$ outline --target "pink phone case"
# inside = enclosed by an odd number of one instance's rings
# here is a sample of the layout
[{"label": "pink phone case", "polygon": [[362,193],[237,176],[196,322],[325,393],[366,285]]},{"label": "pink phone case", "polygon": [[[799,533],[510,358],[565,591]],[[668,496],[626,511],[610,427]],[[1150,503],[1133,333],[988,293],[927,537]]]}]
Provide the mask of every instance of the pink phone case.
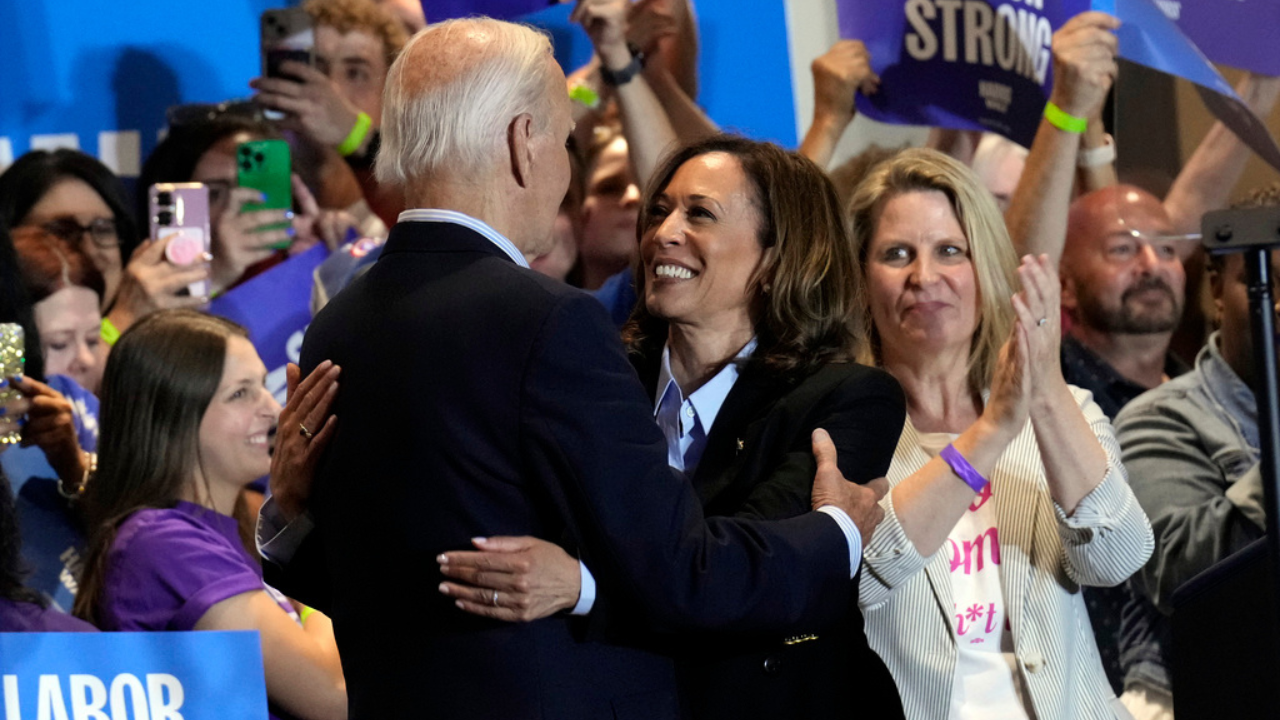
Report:
[{"label": "pink phone case", "polygon": [[[165,257],[171,263],[177,265],[187,265],[199,262],[210,247],[209,189],[201,183],[161,183],[152,186],[149,195],[150,227],[152,237],[165,242]],[[206,297],[209,292],[208,281],[202,281],[188,285],[188,292],[195,297]]]}]

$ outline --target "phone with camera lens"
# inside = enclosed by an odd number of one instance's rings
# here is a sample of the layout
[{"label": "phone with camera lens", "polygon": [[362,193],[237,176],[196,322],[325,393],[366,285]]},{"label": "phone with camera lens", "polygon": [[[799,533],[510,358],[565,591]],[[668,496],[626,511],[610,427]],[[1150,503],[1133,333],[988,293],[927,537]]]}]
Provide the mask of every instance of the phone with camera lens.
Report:
[{"label": "phone with camera lens", "polygon": [[[311,16],[301,8],[282,8],[265,10],[260,17],[260,34],[261,72],[264,77],[295,79],[282,71],[280,66],[286,59],[312,66],[314,59],[314,31]],[[268,110],[263,113],[269,118],[275,120],[283,118],[284,114],[278,111]]]},{"label": "phone with camera lens", "polygon": [[[149,189],[149,209],[151,238],[165,243],[164,255],[171,264],[183,266],[201,262],[204,254],[210,250],[210,229],[209,188],[201,183],[157,183]],[[194,297],[205,297],[210,293],[207,279],[188,285],[187,292]]]},{"label": "phone with camera lens", "polygon": [[280,66],[286,59],[309,65],[313,64],[314,34],[312,18],[304,9],[296,8],[287,8],[270,9],[263,12],[260,18],[260,40],[262,67],[262,72],[265,77],[290,77],[281,71]]},{"label": "phone with camera lens", "polygon": [[[289,210],[292,206],[291,159],[289,146],[286,141],[277,139],[246,141],[237,147],[236,156],[238,186],[257,189],[264,195],[264,201],[260,203],[247,203],[242,207],[245,212],[263,209]],[[261,230],[265,231],[289,228],[290,223],[284,222],[263,226]],[[286,240],[269,246],[278,250],[287,249],[291,241]]]}]

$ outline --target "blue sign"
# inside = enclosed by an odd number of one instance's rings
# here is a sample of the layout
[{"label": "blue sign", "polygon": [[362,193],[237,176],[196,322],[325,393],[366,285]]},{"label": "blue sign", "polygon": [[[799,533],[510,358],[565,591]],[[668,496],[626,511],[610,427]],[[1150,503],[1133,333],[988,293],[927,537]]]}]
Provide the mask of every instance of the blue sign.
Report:
[{"label": "blue sign", "polygon": [[328,249],[322,243],[301,254],[291,258],[215,298],[208,307],[209,312],[235,321],[248,329],[250,339],[268,370],[267,388],[282,405],[286,399],[286,381],[285,370],[287,362],[297,362],[304,332],[311,319],[310,302],[314,271],[328,256]]},{"label": "blue sign", "polygon": [[1275,51],[1275,32],[1280,26],[1280,4],[1274,0],[1155,0],[1160,9],[1214,62],[1252,71],[1265,75],[1280,76],[1280,54]]},{"label": "blue sign", "polygon": [[[1236,94],[1230,84],[1220,75],[1207,58],[1151,0],[1094,0],[1094,8],[1115,14],[1123,23],[1117,32],[1121,57],[1131,61],[1193,82],[1207,109],[1263,160],[1276,169],[1280,169],[1280,151],[1265,125]],[[1273,32],[1271,27],[1258,29],[1267,33]]]},{"label": "blue sign", "polygon": [[143,720],[268,720],[265,678],[259,636],[256,631],[228,632],[0,633],[0,705],[3,709],[3,720]]}]

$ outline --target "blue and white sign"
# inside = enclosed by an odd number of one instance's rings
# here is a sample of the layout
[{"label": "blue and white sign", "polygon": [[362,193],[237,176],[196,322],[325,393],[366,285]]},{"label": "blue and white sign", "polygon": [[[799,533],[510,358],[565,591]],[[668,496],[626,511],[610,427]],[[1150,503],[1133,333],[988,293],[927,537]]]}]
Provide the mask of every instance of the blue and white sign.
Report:
[{"label": "blue and white sign", "polygon": [[0,633],[0,706],[5,720],[268,720],[266,687],[258,632],[226,632],[84,633]]}]

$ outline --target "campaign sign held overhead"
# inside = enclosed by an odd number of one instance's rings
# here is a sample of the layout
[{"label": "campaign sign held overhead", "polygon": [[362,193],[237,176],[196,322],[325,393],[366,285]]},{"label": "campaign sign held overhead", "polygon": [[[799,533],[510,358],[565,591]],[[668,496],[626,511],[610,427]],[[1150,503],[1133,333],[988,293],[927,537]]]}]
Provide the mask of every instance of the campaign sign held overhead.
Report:
[{"label": "campaign sign held overhead", "polygon": [[1052,81],[1051,34],[1071,17],[1089,8],[1089,0],[838,0],[841,37],[859,39],[866,44],[874,70],[881,76],[880,90],[872,96],[857,96],[858,111],[883,122],[994,131],[1028,147],[1034,136]]},{"label": "campaign sign held overhead", "polygon": [[841,36],[864,41],[881,81],[879,91],[872,96],[857,95],[857,110],[881,122],[993,131],[1029,148],[1052,87],[1052,34],[1073,16],[1091,9],[1117,16],[1120,57],[1194,82],[1209,110],[1265,161],[1280,170],[1280,150],[1261,121],[1245,105],[1199,49],[1152,0],[837,0]]},{"label": "campaign sign held overhead", "polygon": [[257,632],[0,633],[0,719],[14,720],[268,720],[268,708],[259,636]]}]

